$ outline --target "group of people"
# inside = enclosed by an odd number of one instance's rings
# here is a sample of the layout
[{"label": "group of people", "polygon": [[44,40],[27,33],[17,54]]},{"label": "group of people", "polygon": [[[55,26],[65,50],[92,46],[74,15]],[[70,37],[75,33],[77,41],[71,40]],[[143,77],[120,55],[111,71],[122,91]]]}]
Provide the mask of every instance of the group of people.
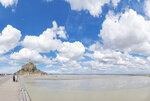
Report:
[{"label": "group of people", "polygon": [[18,75],[14,74],[13,77],[13,82],[18,82]]}]

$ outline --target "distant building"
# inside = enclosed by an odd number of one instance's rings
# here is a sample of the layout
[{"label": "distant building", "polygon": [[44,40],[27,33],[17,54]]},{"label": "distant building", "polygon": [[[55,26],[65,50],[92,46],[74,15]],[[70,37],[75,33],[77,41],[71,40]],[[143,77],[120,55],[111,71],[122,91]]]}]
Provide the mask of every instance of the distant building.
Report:
[{"label": "distant building", "polygon": [[23,65],[25,66],[22,66],[21,70],[18,71],[14,74],[23,75],[33,75],[37,76],[42,75],[49,75],[45,72],[41,71],[38,69],[36,67],[32,62],[28,62],[30,63]]}]

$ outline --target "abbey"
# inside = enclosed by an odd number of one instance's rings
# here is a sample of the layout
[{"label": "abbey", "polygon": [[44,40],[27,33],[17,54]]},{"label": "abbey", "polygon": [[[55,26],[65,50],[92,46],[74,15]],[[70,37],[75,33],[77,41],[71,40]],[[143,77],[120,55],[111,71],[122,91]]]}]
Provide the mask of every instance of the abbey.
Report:
[{"label": "abbey", "polygon": [[25,66],[22,66],[21,70],[18,71],[14,74],[21,75],[40,75],[38,76],[43,75],[47,75],[47,73],[39,70],[40,69],[37,69],[35,65],[31,62],[28,62],[30,63],[23,65]]}]

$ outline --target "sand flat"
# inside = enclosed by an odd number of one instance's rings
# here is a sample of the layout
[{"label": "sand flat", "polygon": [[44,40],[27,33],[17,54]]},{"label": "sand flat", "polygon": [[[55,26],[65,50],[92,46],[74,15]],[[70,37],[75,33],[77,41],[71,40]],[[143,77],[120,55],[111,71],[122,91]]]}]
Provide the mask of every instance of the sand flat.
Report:
[{"label": "sand flat", "polygon": [[106,76],[100,75],[73,75],[52,75],[54,76],[36,77],[24,78],[24,82],[27,90],[32,100],[33,101],[51,101],[49,100],[56,101],[150,101],[150,79],[149,77],[139,76],[118,76],[110,75]]}]

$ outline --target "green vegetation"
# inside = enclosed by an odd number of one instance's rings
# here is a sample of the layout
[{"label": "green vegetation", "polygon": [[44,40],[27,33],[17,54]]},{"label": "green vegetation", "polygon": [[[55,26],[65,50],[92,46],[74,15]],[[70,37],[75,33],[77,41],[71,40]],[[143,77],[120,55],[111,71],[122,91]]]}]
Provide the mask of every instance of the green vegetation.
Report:
[{"label": "green vegetation", "polygon": [[22,71],[25,71],[23,67]]},{"label": "green vegetation", "polygon": [[33,73],[36,69],[37,70],[36,66],[33,66],[32,71]]},{"label": "green vegetation", "polygon": [[27,67],[25,71],[29,71],[29,69]]}]

